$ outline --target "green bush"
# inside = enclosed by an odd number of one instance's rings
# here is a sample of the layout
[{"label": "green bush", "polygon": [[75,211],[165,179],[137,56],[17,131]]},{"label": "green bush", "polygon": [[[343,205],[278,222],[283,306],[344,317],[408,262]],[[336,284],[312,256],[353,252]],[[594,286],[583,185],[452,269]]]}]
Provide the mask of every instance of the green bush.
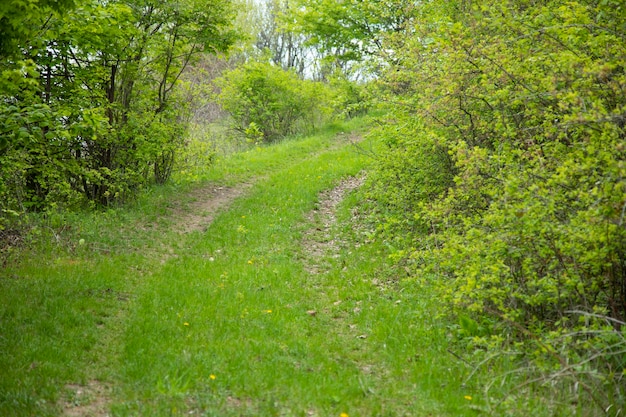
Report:
[{"label": "green bush", "polygon": [[463,321],[477,323],[486,330],[472,335],[474,345],[507,347],[524,353],[540,371],[567,377],[588,388],[594,404],[618,414],[624,410],[624,348],[626,344],[622,330],[626,321],[626,107],[626,54],[624,6],[620,1],[552,1],[538,6],[519,0],[500,2],[486,0],[468,6],[464,3],[443,4],[435,2],[423,9],[414,34],[407,34],[398,45],[397,65],[393,65],[383,81],[397,127],[380,130],[390,149],[382,155],[377,177],[383,184],[376,194],[387,210],[385,221],[389,224],[418,225],[406,243],[416,278],[434,277],[442,298]]},{"label": "green bush", "polygon": [[397,247],[410,246],[415,235],[429,234],[430,225],[415,215],[423,204],[442,195],[452,183],[454,167],[450,156],[435,136],[429,133],[423,123],[398,109],[393,114],[381,119],[379,125],[371,134],[382,138],[382,149],[377,156],[377,173],[369,178],[368,196],[377,201],[380,213],[386,221],[379,226],[389,236],[393,235]]},{"label": "green bush", "polygon": [[329,90],[323,83],[301,80],[295,74],[268,63],[250,62],[229,72],[216,81],[221,90],[218,96],[219,101],[223,107],[232,117],[235,124],[235,129],[254,142],[260,139],[265,142],[270,142],[290,134],[304,132],[316,127],[329,116]]},{"label": "green bush", "polygon": [[370,108],[371,102],[371,98],[368,93],[368,84],[361,84],[348,79],[340,74],[331,78],[329,84],[332,90],[332,106],[335,112],[344,117],[350,118],[365,114]]}]

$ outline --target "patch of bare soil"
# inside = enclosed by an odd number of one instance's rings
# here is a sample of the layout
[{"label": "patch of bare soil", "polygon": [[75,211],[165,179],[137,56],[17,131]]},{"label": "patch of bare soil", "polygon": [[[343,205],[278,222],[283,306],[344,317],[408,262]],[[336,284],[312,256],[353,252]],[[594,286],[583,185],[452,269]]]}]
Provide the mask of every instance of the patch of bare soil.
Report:
[{"label": "patch of bare soil", "polygon": [[235,199],[244,194],[244,192],[252,186],[252,183],[246,183],[233,187],[217,186],[213,185],[196,189],[190,193],[190,198],[191,202],[185,207],[178,205],[174,207],[171,215],[176,219],[173,228],[182,234],[186,234],[196,231],[205,231],[211,224],[215,216],[219,211],[228,207]]},{"label": "patch of bare soil", "polygon": [[337,239],[333,232],[333,228],[337,222],[336,215],[336,211],[338,206],[343,200],[348,192],[352,191],[360,187],[363,183],[365,178],[361,177],[350,177],[342,181],[338,186],[333,189],[325,191],[320,194],[319,201],[316,208],[307,215],[307,220],[315,225],[314,227],[305,232],[302,244],[306,252],[305,259],[306,259],[305,266],[308,272],[312,274],[318,274],[322,272],[323,266],[321,261],[328,256],[337,258],[341,242]]},{"label": "patch of bare soil", "polygon": [[65,387],[67,394],[62,404],[62,416],[69,417],[109,417],[108,408],[109,399],[108,388],[99,381],[93,380],[84,385],[80,385],[70,384]]}]

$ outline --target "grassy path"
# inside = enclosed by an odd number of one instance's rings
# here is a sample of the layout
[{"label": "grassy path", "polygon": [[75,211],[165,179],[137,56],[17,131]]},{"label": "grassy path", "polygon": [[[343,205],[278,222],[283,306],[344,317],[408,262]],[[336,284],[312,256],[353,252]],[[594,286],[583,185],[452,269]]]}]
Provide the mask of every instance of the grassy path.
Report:
[{"label": "grassy path", "polygon": [[358,222],[362,205],[355,193],[346,193],[345,201],[324,205],[341,180],[361,173],[370,162],[341,135],[330,131],[318,136],[238,155],[203,173],[210,185],[174,203],[166,190],[155,194],[129,212],[107,213],[57,237],[64,243],[33,249],[33,255],[42,257],[6,266],[0,278],[0,366],[0,415],[133,416],[201,415],[206,416],[440,416],[476,415],[471,387],[461,386],[468,371],[446,353],[446,331],[436,319],[435,304],[424,291],[407,283],[387,263],[384,245],[373,241]]}]

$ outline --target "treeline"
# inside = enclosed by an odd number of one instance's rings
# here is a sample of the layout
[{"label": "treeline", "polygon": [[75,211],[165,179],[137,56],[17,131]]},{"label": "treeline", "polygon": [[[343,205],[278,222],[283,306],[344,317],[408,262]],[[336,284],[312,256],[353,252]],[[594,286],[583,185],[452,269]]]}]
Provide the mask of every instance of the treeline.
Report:
[{"label": "treeline", "polygon": [[[322,0],[302,0],[305,27],[329,47],[343,43],[355,57],[363,57],[380,76],[374,88],[389,113],[375,133],[385,144],[376,172],[370,177],[371,197],[376,203],[380,236],[396,249],[397,260],[406,266],[413,284],[435,286],[451,317],[456,318],[458,334],[478,363],[503,353],[525,367],[520,382],[534,379],[569,393],[586,413],[620,415],[626,411],[626,168],[626,4],[617,0],[590,0],[537,2],[522,0],[438,1],[419,3],[409,1],[333,2]],[[571,410],[572,404],[555,402],[554,409]],[[319,13],[327,6],[333,13]]]}]

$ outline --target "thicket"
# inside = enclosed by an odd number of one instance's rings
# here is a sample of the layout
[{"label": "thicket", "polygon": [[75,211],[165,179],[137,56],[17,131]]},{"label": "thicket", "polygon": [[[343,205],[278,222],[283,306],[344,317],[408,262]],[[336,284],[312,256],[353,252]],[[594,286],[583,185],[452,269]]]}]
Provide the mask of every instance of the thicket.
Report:
[{"label": "thicket", "polygon": [[200,52],[224,51],[235,40],[230,28],[230,2],[191,0],[126,0],[106,1],[94,0],[75,4],[71,1],[3,2],[0,8],[0,200],[0,231],[9,217],[28,211],[44,211],[57,206],[106,205],[125,199],[149,182],[163,183],[169,178],[177,152],[182,146],[188,116],[188,92],[179,89],[181,74]]},{"label": "thicket", "polygon": [[235,129],[254,142],[271,142],[277,139],[296,132],[302,125],[314,126],[316,121],[323,113],[325,85],[318,83],[300,80],[296,74],[269,63],[251,61],[228,72],[216,82],[220,89],[218,99],[222,106],[232,117]]},{"label": "thicket", "polygon": [[252,142],[271,142],[291,134],[308,132],[322,125],[336,115],[351,116],[361,113],[364,100],[361,86],[348,82],[343,77],[335,77],[333,82],[323,82],[303,79],[294,72],[268,62],[252,60],[234,69],[226,72],[216,83],[219,88],[218,101],[231,116],[234,129]]},{"label": "thicket", "polygon": [[626,410],[626,124],[626,5],[618,0],[532,2],[520,0],[434,3],[422,4],[413,22],[402,31],[388,34],[385,41],[394,54],[379,91],[392,111],[377,132],[387,146],[371,181],[373,198],[380,202],[381,231],[398,250],[398,258],[407,263],[415,284],[436,285],[473,351],[513,353],[539,381],[570,390],[571,402],[606,415],[622,415]]}]

